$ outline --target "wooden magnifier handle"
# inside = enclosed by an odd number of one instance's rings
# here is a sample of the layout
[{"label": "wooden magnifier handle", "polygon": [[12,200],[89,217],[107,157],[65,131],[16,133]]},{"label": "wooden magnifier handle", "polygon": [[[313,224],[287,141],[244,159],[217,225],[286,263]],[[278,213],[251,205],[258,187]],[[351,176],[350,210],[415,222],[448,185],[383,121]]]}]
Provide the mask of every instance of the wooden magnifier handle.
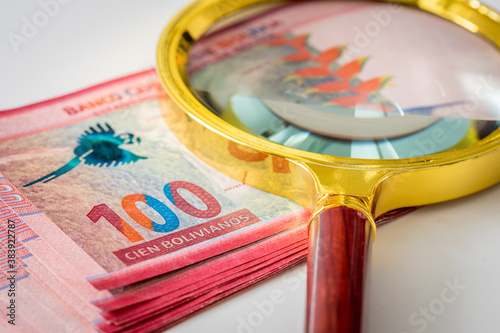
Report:
[{"label": "wooden magnifier handle", "polygon": [[371,225],[363,214],[351,208],[345,207],[334,207],[320,213],[311,224],[309,234],[308,280],[307,303],[307,320],[306,333],[359,333],[361,329],[364,283],[372,240],[371,235]]}]

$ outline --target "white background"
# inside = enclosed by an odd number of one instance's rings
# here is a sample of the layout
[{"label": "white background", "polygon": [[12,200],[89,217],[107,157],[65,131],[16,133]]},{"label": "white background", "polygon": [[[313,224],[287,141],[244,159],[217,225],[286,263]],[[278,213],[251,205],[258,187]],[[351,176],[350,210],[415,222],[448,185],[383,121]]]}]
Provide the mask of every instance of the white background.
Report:
[{"label": "white background", "polygon": [[[368,308],[364,318],[366,331],[378,333],[429,332],[441,333],[500,332],[500,202],[500,187],[498,186],[478,194],[452,202],[426,207],[388,225],[380,227],[372,258],[372,266],[367,286]],[[60,6],[58,13],[16,52],[7,38],[9,32],[21,35],[22,17],[30,18],[42,9],[37,1],[2,0],[0,4],[0,109],[12,108],[65,94],[118,77],[154,67],[157,41],[162,30],[171,17],[189,1],[183,0],[142,0],[72,1]],[[249,333],[256,332],[303,332],[305,317],[305,266],[301,265],[204,311],[170,330],[174,333],[185,332]],[[263,315],[255,303],[269,301],[271,292],[283,292],[283,302],[276,304],[271,314]],[[446,281],[466,286],[452,302],[439,309],[442,292],[450,298],[452,294],[446,291]],[[431,305],[442,312],[423,323],[420,314],[415,318],[419,323],[412,326],[408,318],[414,313]],[[488,0],[487,4],[500,10],[500,0]]]}]

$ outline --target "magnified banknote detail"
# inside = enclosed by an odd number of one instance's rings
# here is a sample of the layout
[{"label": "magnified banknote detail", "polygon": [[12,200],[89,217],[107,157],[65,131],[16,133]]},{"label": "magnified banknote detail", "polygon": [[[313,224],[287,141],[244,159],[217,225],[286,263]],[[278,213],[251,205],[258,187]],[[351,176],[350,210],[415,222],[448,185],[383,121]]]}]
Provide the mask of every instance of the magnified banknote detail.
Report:
[{"label": "magnified banknote detail", "polygon": [[[190,48],[187,68],[191,88],[198,99],[220,118],[241,130],[287,147],[325,155],[366,159],[402,159],[434,154],[466,147],[489,135],[498,127],[496,101],[491,92],[498,83],[491,84],[498,76],[498,53],[492,45],[455,24],[412,8],[399,5],[367,2],[312,2],[289,4],[267,10],[257,15],[250,11],[245,19],[233,26],[223,20],[198,41]],[[381,12],[388,21],[382,25],[376,19]],[[367,28],[378,25],[376,39]],[[436,137],[431,144],[426,144],[428,137]],[[491,91],[478,97],[477,91]]]}]

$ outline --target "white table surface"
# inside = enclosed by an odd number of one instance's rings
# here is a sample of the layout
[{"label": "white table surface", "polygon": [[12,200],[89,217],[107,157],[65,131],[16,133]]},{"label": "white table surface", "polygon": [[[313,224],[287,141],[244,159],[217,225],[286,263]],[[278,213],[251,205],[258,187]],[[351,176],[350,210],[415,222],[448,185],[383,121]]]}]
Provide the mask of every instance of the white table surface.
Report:
[{"label": "white table surface", "polygon": [[[481,193],[452,202],[425,207],[393,223],[380,227],[373,253],[371,270],[367,286],[368,310],[365,315],[365,331],[377,333],[411,333],[416,332],[443,333],[500,332],[500,185]],[[105,81],[155,66],[156,45],[162,29],[173,15],[189,1],[185,0],[117,0],[97,1],[67,0],[39,31],[16,51],[8,40],[9,32],[20,33],[24,17],[31,17],[41,9],[39,1],[30,0],[1,0],[0,8],[0,109],[12,108],[65,94]],[[303,332],[305,320],[305,265],[301,265],[202,312],[170,330],[173,333],[188,332],[219,333],[250,333]],[[256,304],[268,301],[276,290],[283,293],[283,301],[265,315]],[[467,288],[452,293],[446,288],[455,282]],[[500,0],[487,0],[490,6],[500,9]],[[433,309],[426,318],[422,311],[429,307]]]}]

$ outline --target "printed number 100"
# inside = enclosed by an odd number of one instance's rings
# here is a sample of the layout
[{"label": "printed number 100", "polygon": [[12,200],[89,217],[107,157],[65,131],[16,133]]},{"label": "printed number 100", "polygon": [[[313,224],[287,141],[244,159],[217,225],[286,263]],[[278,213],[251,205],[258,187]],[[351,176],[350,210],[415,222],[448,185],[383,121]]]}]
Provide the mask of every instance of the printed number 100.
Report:
[{"label": "printed number 100", "polygon": [[[132,194],[122,198],[122,206],[126,213],[136,222],[147,229],[158,232],[169,232],[179,228],[179,219],[173,211],[161,201],[145,194]],[[221,211],[221,207],[218,201],[210,194],[202,188],[189,182],[179,181],[175,181],[165,185],[163,190],[168,200],[185,213],[192,216],[200,218],[211,218],[217,216]],[[100,218],[104,218],[128,239],[132,242],[142,241],[144,238],[107,205],[105,203],[94,206],[87,215],[95,224]],[[163,224],[158,223],[153,221],[140,211],[135,204],[141,202],[147,205],[156,211],[164,220]],[[184,189],[192,193],[206,205],[207,210],[201,210],[195,207],[184,199],[179,193],[179,189]]]}]

